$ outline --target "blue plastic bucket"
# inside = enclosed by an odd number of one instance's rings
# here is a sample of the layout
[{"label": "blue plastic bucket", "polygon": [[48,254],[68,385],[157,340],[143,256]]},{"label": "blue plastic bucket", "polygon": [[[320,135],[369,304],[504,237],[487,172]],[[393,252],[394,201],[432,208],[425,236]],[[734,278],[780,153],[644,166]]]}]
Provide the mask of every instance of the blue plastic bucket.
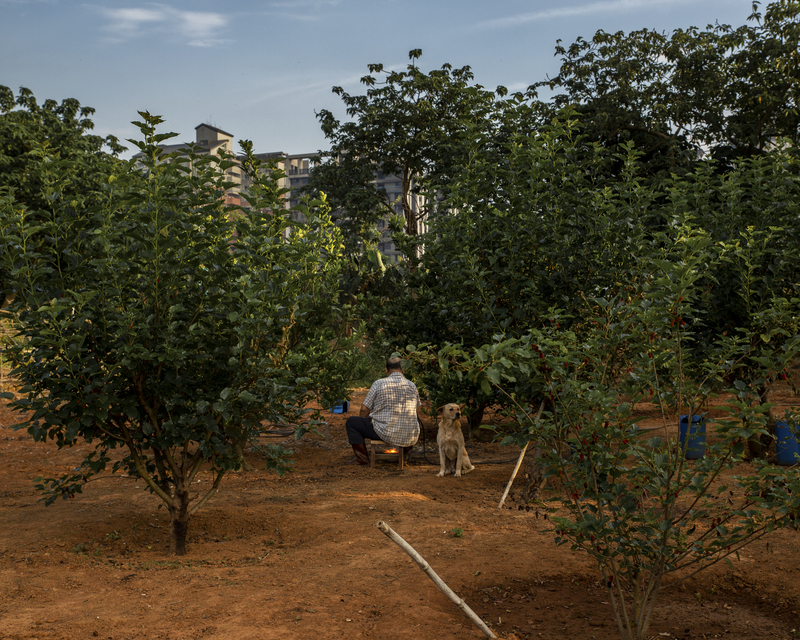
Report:
[{"label": "blue plastic bucket", "polygon": [[680,443],[682,448],[685,448],[685,457],[688,461],[702,458],[705,454],[706,434],[706,425],[701,416],[697,415],[691,416],[691,426],[689,423],[689,415],[680,415]]},{"label": "blue plastic bucket", "polygon": [[336,413],[341,414],[349,412],[350,402],[348,401],[343,401],[334,405],[330,409],[331,413]]},{"label": "blue plastic bucket", "polygon": [[776,421],[775,425],[776,447],[776,458],[777,464],[784,466],[790,466],[796,464],[800,461],[796,456],[800,456],[800,444],[785,421]]}]

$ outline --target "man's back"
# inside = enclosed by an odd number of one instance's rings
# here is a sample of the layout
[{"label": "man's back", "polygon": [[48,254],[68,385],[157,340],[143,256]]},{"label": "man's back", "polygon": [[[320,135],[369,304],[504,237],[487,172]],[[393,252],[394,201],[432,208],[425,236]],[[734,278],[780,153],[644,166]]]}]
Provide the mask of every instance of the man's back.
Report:
[{"label": "man's back", "polygon": [[362,405],[368,406],[375,430],[385,441],[398,446],[406,446],[414,444],[419,436],[419,425],[417,419],[417,408],[420,404],[418,391],[414,383],[404,377],[401,371],[394,371],[384,378],[376,380],[372,385]]}]

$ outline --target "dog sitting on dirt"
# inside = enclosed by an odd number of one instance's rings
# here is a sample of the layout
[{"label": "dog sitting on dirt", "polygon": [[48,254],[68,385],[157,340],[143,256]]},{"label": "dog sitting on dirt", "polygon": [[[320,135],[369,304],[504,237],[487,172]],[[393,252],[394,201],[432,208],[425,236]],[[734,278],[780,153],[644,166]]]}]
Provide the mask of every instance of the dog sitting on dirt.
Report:
[{"label": "dog sitting on dirt", "polygon": [[465,446],[465,441],[460,424],[461,408],[458,404],[450,403],[440,407],[437,411],[441,412],[441,417],[438,423],[437,441],[440,459],[440,470],[436,477],[442,477],[449,473],[453,473],[456,478],[476,468],[470,462]]}]

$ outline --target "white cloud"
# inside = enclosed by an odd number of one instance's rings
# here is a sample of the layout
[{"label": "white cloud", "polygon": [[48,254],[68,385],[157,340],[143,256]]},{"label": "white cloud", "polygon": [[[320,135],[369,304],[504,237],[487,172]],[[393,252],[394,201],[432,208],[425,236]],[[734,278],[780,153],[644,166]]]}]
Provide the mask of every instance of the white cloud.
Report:
[{"label": "white cloud", "polygon": [[524,93],[530,87],[532,83],[528,82],[516,82],[504,86],[508,91],[510,93],[520,92]]},{"label": "white cloud", "polygon": [[338,83],[329,79],[324,79],[303,84],[298,84],[296,76],[288,78],[273,78],[261,87],[257,87],[249,91],[248,97],[244,103],[248,106],[253,106],[264,103],[271,103],[278,99],[295,99],[301,96],[320,95],[326,95],[331,94],[333,85],[346,87],[358,85],[361,76],[352,76],[342,79]]},{"label": "white cloud", "polygon": [[340,0],[279,0],[274,2],[270,2],[266,7],[265,13],[285,19],[304,22],[313,22],[323,19],[322,12],[326,9],[334,8],[340,5]]},{"label": "white cloud", "polygon": [[340,0],[292,0],[288,1],[281,1],[269,3],[272,8],[283,9],[291,8],[293,9],[308,8],[319,9],[327,7],[335,7],[340,4]]},{"label": "white cloud", "polygon": [[221,42],[221,40],[213,38],[214,35],[225,28],[228,20],[226,16],[219,14],[203,12],[178,12],[179,24],[179,29],[182,34],[189,39],[189,44],[195,46],[209,46]]},{"label": "white cloud", "polygon": [[226,42],[217,35],[224,30],[228,23],[228,17],[224,14],[208,12],[182,11],[163,5],[150,5],[145,8],[104,8],[100,10],[110,22],[105,28],[109,35],[109,40],[113,42],[121,42],[153,33],[159,33],[169,37],[175,37],[191,46],[208,47]]},{"label": "white cloud", "polygon": [[693,0],[600,0],[602,1],[576,6],[562,6],[546,10],[494,19],[474,25],[473,29],[502,28],[535,21],[557,18],[572,18],[592,14],[635,10],[640,9],[657,7],[662,8],[673,5],[686,4]]}]

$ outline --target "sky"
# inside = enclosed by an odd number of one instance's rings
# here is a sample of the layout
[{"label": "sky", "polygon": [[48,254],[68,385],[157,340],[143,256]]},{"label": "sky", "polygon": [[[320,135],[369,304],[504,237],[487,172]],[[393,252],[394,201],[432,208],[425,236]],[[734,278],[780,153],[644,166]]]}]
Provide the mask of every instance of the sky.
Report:
[{"label": "sky", "polygon": [[558,39],[567,45],[579,37],[590,38],[597,30],[628,32],[644,28],[670,33],[675,29],[719,23],[741,26],[751,13],[751,0],[371,0],[166,0],[159,2],[123,0],[0,0],[0,83],[17,92],[20,87],[31,89],[38,100],[74,98],[94,109],[95,133],[138,139],[138,129],[131,124],[142,110],[163,117],[162,130],[180,134],[174,142],[195,141],[195,126],[206,122],[234,135],[235,139],[251,139],[256,152],[312,153],[328,147],[315,114],[324,108],[346,119],[341,99],[330,91],[335,85],[354,95],[365,93],[359,79],[368,73],[367,64],[381,63],[388,68],[405,68],[411,49],[422,49],[419,67],[426,72],[448,63],[455,67],[471,66],[476,83],[492,89],[501,84],[514,92],[558,73],[559,59],[553,53]]}]

